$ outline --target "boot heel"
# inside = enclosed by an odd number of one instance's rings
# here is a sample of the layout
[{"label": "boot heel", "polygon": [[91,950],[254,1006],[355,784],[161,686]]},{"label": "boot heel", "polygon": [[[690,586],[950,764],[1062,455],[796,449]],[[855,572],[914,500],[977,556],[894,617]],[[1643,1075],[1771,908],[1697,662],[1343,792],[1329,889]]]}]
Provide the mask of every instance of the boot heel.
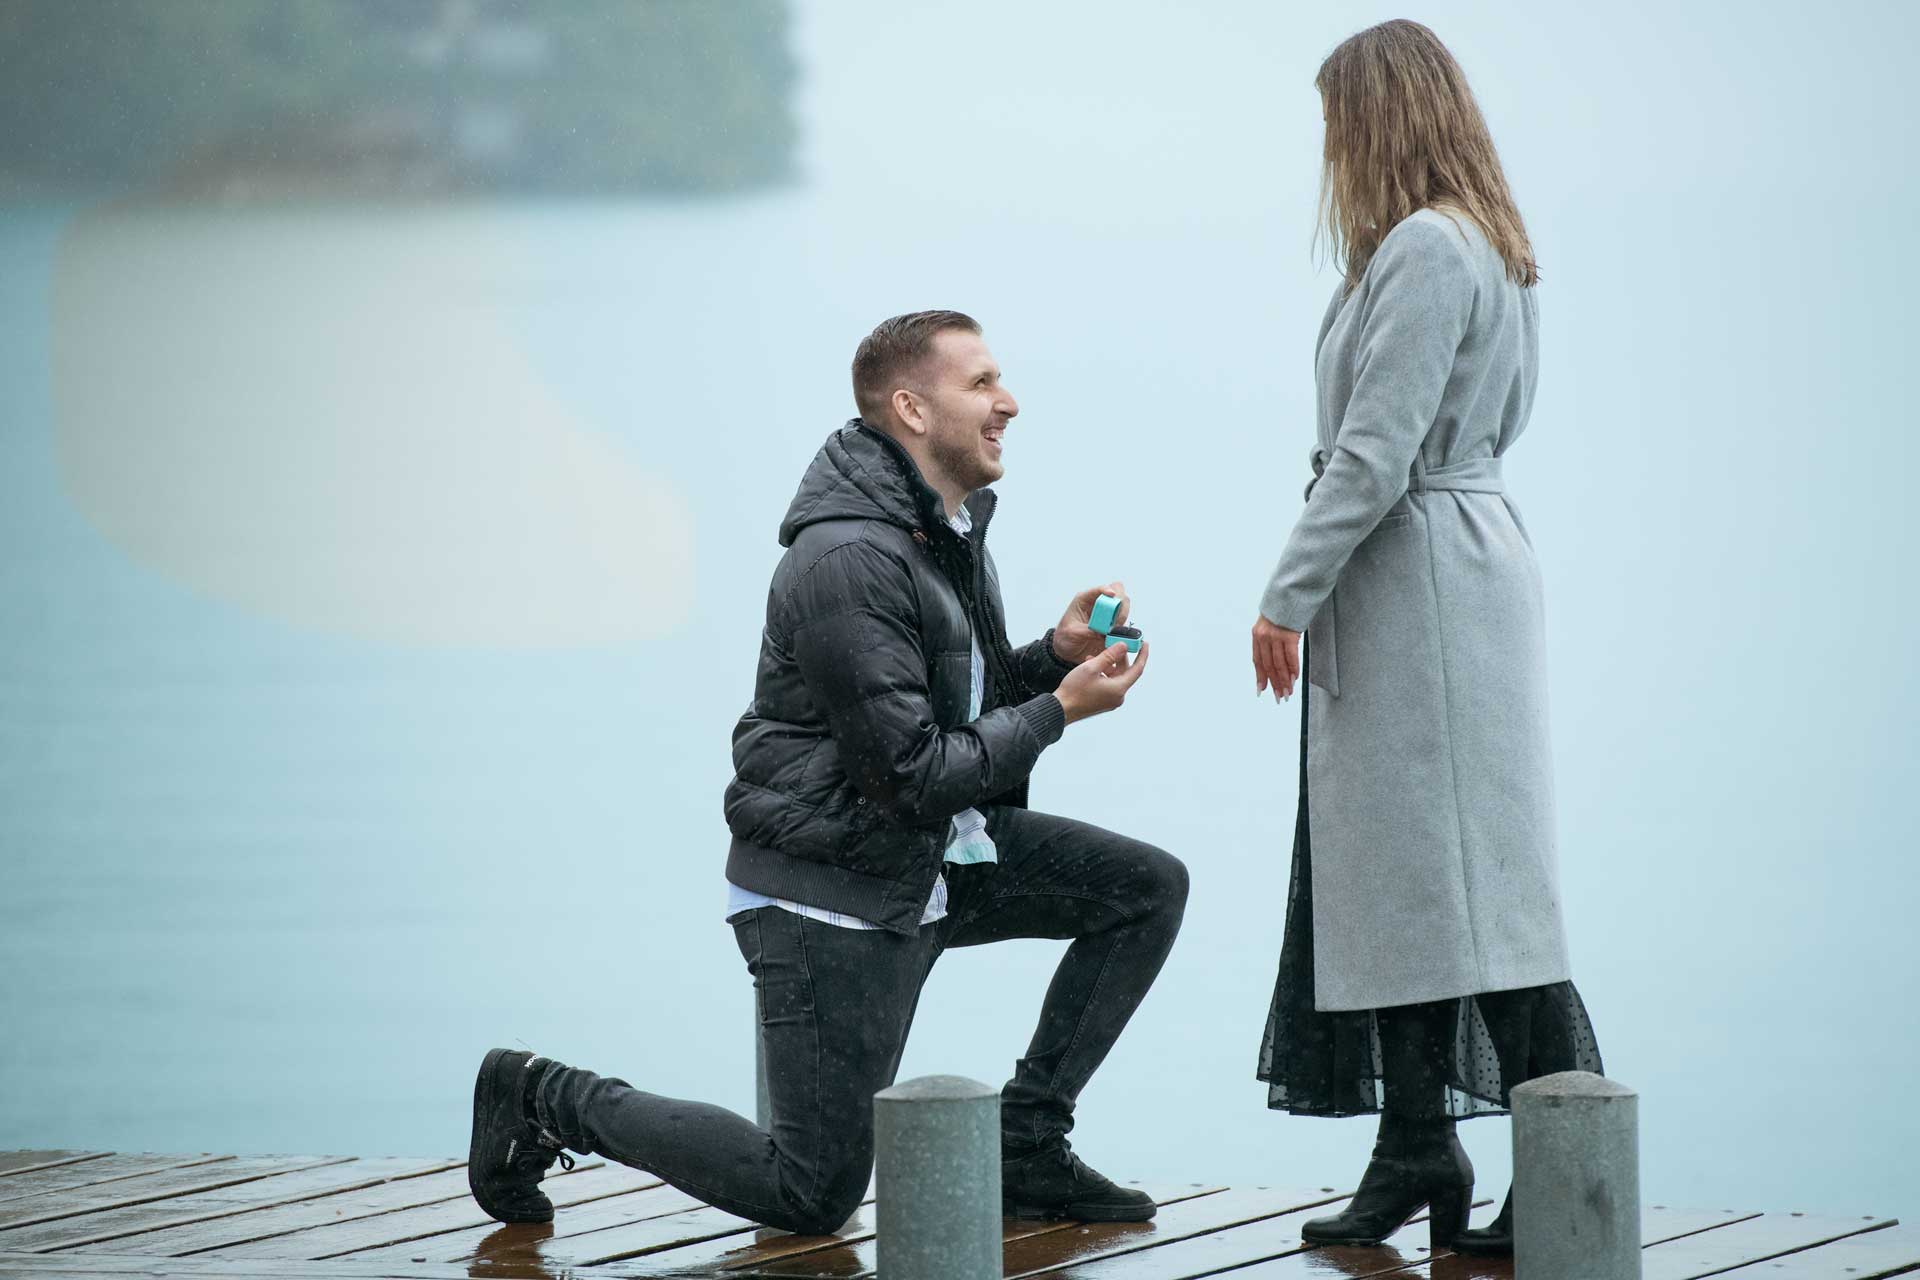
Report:
[{"label": "boot heel", "polygon": [[1435,1254],[1451,1250],[1455,1239],[1466,1227],[1472,1202],[1472,1185],[1435,1192],[1429,1204],[1429,1239],[1430,1251]]}]

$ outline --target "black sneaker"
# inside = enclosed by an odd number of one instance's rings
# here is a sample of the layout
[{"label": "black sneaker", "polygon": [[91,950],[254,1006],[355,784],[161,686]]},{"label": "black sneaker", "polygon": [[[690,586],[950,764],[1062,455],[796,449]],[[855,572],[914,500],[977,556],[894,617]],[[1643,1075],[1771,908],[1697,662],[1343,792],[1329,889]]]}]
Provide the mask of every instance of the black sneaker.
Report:
[{"label": "black sneaker", "polygon": [[537,1060],[529,1053],[495,1048],[486,1055],[476,1080],[468,1173],[470,1189],[476,1202],[492,1218],[503,1223],[542,1223],[551,1221],[555,1211],[549,1198],[539,1190],[539,1182],[557,1158],[568,1171],[575,1165],[571,1156],[528,1115],[523,1103],[529,1065]]},{"label": "black sneaker", "polygon": [[1011,1217],[1068,1219],[1083,1222],[1142,1222],[1154,1218],[1157,1206],[1151,1196],[1139,1190],[1120,1187],[1085,1164],[1072,1151],[1063,1138],[1032,1153],[1002,1161],[1003,1212]]}]

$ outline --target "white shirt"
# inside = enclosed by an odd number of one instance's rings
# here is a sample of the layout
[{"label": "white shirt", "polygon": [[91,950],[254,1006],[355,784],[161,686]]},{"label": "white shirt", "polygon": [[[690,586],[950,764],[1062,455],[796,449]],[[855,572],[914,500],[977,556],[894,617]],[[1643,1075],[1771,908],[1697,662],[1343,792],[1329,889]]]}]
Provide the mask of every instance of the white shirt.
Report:
[{"label": "white shirt", "polygon": [[[884,926],[840,912],[756,893],[729,882],[725,912],[726,919],[759,907],[775,906],[836,927],[876,931]],[[958,865],[997,861],[997,849],[985,829],[985,816],[976,808],[969,808],[953,817],[943,862]],[[969,722],[980,715],[984,694],[985,666],[977,635],[971,635]],[[937,878],[919,923],[923,926],[946,917],[947,889],[944,874]],[[973,527],[970,513],[963,504],[948,524],[963,538],[969,537]]]}]

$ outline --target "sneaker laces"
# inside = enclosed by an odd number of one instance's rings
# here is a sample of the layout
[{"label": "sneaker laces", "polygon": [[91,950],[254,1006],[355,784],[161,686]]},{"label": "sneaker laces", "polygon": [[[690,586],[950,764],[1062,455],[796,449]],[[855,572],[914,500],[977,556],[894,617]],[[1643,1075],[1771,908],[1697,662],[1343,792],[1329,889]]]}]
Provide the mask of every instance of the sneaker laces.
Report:
[{"label": "sneaker laces", "polygon": [[[537,1126],[539,1143],[544,1147],[551,1148],[556,1154],[563,1172],[572,1172],[576,1166],[575,1159],[565,1148],[561,1139],[543,1126]],[[549,1157],[548,1161],[549,1165],[554,1157]]]},{"label": "sneaker laces", "polygon": [[[535,1145],[529,1150],[537,1152],[543,1149],[556,1153],[563,1172],[572,1172],[575,1167],[575,1160],[567,1151],[563,1140],[543,1123],[538,1115],[534,1099],[530,1096],[525,1100],[524,1109],[527,1126],[534,1135]],[[536,1057],[528,1061],[527,1067],[530,1071],[539,1063],[542,1074],[552,1064],[543,1059]],[[542,1175],[553,1162],[555,1155],[545,1155],[538,1171]]]},{"label": "sneaker laces", "polygon": [[557,1159],[564,1172],[572,1172],[577,1164],[571,1154],[564,1149],[559,1138],[543,1127],[532,1126],[536,1141],[524,1144],[518,1137],[512,1140],[507,1159],[508,1166],[516,1173],[539,1180]]},{"label": "sneaker laces", "polygon": [[1024,1158],[1059,1165],[1065,1169],[1072,1184],[1076,1186],[1084,1185],[1099,1186],[1108,1181],[1083,1162],[1072,1149],[1070,1144],[1062,1137],[1056,1145],[1050,1143]]}]

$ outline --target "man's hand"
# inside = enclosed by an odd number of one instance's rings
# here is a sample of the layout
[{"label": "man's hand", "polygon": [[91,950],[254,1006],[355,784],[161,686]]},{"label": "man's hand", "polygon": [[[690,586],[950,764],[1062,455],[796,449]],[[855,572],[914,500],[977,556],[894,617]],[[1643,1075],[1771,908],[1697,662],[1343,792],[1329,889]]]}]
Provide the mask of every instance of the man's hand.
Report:
[{"label": "man's hand", "polygon": [[1121,707],[1127,693],[1140,678],[1146,665],[1149,646],[1143,641],[1139,654],[1129,663],[1127,646],[1119,641],[1080,663],[1064,677],[1054,694],[1062,706],[1068,724]]},{"label": "man's hand", "polygon": [[1121,600],[1114,619],[1116,625],[1126,623],[1130,610],[1130,600],[1122,584],[1118,581],[1080,591],[1071,601],[1054,632],[1052,646],[1055,654],[1064,662],[1081,663],[1100,654],[1106,645],[1105,637],[1090,628],[1089,623],[1095,601],[1102,595],[1113,595]]},{"label": "man's hand", "polygon": [[1300,672],[1300,633],[1279,626],[1259,615],[1252,630],[1252,656],[1256,679],[1256,695],[1271,687],[1276,703],[1291,695]]}]

